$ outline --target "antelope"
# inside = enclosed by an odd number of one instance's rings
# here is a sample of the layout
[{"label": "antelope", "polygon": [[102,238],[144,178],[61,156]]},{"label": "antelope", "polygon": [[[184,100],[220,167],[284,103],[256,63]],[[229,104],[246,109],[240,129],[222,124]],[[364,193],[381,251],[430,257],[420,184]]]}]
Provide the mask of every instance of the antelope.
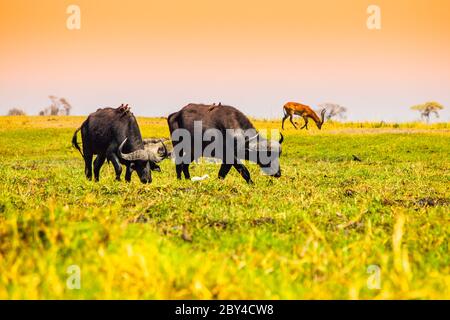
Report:
[{"label": "antelope", "polygon": [[308,118],[312,118],[320,130],[323,124],[326,111],[324,108],[321,112],[321,119],[309,106],[294,102],[289,102],[284,105],[283,109],[284,113],[284,116],[282,120],[282,128],[284,131],[284,122],[289,116],[291,124],[297,129],[297,127],[293,121],[293,116],[296,115],[300,116],[304,119],[305,123],[300,129],[306,128],[308,131]]}]

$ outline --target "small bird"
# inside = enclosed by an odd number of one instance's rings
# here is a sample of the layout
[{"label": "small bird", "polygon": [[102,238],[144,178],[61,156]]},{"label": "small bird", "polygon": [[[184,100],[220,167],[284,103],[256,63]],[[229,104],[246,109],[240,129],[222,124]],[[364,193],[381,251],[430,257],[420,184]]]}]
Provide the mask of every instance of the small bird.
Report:
[{"label": "small bird", "polygon": [[201,181],[206,179],[210,177],[208,176],[210,175],[206,174],[202,176],[201,177],[197,176],[192,177],[191,180],[192,181]]},{"label": "small bird", "polygon": [[358,156],[354,155],[352,155],[354,161],[362,162],[362,161]]},{"label": "small bird", "polygon": [[186,225],[187,224],[183,224],[182,233],[182,238],[183,240],[188,242],[192,242],[192,237],[188,232]]},{"label": "small bird", "polygon": [[123,115],[127,114],[130,110],[130,108],[127,103],[125,106],[125,104],[121,104],[116,110]]},{"label": "small bird", "polygon": [[208,112],[212,111],[214,108],[222,106],[220,101],[218,105],[217,105],[214,103],[209,107]]}]

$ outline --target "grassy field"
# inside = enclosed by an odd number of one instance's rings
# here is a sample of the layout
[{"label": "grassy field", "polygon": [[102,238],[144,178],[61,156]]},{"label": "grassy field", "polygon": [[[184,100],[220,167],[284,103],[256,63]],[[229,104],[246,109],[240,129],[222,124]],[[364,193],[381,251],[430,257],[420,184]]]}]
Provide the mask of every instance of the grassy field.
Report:
[{"label": "grassy field", "polygon": [[[416,123],[399,125],[378,123],[327,123],[322,130],[294,131],[288,123],[281,164],[283,175],[279,180],[262,176],[255,164],[248,165],[255,184],[249,187],[234,169],[224,181],[217,180],[218,165],[205,163],[192,165],[191,174],[198,176],[208,173],[210,178],[201,182],[176,181],[174,164],[168,159],[161,164],[162,173],[154,173],[152,185],[142,185],[134,173],[132,183],[115,182],[112,165],[104,165],[99,184],[85,180],[82,157],[71,147],[70,140],[75,128],[81,124],[83,117],[0,117],[0,299],[80,298],[209,299],[271,299],[450,298],[450,257],[448,244],[450,229],[450,124],[425,125]],[[139,118],[144,137],[158,136],[169,137],[165,119]],[[73,264],[81,269],[81,289],[70,289],[67,284]],[[255,121],[258,128],[279,128],[280,122]],[[379,288],[366,285],[377,276],[372,270],[379,270]],[[357,155],[363,162],[353,161],[352,155]]]}]

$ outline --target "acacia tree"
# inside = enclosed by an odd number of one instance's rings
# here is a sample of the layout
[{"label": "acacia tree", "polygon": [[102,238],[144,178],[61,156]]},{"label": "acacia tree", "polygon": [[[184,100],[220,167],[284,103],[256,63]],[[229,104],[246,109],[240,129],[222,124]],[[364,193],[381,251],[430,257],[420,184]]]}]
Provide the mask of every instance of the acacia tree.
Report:
[{"label": "acacia tree", "polygon": [[70,112],[72,108],[71,104],[64,98],[60,98],[59,101],[61,106],[64,111],[65,115],[70,115]]},{"label": "acacia tree", "polygon": [[45,108],[41,111],[40,110],[39,115],[70,115],[70,112],[72,107],[70,103],[64,98],[59,98],[55,96],[51,95],[49,97],[51,101],[51,103],[49,107]]},{"label": "acacia tree", "polygon": [[329,120],[333,118],[345,119],[347,108],[338,104],[334,103],[324,103],[319,105],[319,107],[322,111],[324,108],[327,112],[326,113],[326,120]]},{"label": "acacia tree", "polygon": [[23,109],[19,108],[13,108],[8,111],[8,116],[17,116],[26,115],[25,111]]},{"label": "acacia tree", "polygon": [[429,102],[427,102],[423,104],[416,105],[411,107],[412,110],[416,110],[420,112],[421,114],[421,118],[426,120],[427,124],[429,122],[431,114],[435,114],[436,118],[439,118],[439,111],[445,108],[444,107],[444,106],[437,102],[433,101]]}]

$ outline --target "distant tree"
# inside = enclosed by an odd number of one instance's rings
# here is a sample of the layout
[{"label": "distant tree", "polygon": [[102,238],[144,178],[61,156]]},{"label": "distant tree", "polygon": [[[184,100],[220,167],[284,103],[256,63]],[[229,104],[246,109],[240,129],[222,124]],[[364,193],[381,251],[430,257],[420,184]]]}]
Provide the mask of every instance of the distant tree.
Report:
[{"label": "distant tree", "polygon": [[72,108],[71,104],[64,98],[60,98],[59,100],[60,104],[64,111],[65,115],[70,115],[70,112]]},{"label": "distant tree", "polygon": [[51,101],[51,105],[49,107],[48,106],[50,115],[54,116],[62,114],[60,112],[60,106],[59,99],[55,96],[51,95],[49,97]]},{"label": "distant tree", "polygon": [[25,111],[19,108],[13,108],[9,110],[7,115],[10,116],[17,116],[26,115]]},{"label": "distant tree", "polygon": [[59,98],[55,96],[52,95],[48,97],[51,101],[51,105],[39,112],[39,115],[54,115],[52,116],[59,115],[70,115],[70,112],[72,108],[71,104],[64,98]]},{"label": "distant tree", "polygon": [[330,120],[334,118],[345,119],[347,108],[338,104],[334,103],[324,103],[319,105],[319,107],[322,111],[323,109],[327,110],[326,115],[326,120]]},{"label": "distant tree", "polygon": [[436,118],[439,118],[439,110],[445,109],[444,108],[444,106],[437,102],[433,101],[429,102],[427,102],[423,104],[416,105],[411,107],[412,110],[416,110],[420,112],[421,114],[421,118],[426,120],[427,124],[429,122],[431,114],[435,114]]}]

